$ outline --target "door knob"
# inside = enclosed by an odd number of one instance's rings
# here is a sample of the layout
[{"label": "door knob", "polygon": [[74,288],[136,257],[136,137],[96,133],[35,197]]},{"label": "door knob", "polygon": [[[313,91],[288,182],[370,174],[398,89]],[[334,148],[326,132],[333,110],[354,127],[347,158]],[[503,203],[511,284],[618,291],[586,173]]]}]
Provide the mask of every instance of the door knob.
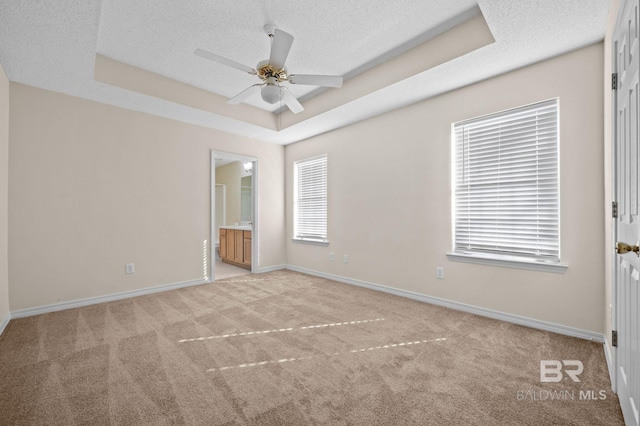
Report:
[{"label": "door knob", "polygon": [[616,252],[619,254],[624,254],[630,252],[635,252],[639,257],[640,255],[640,243],[638,242],[634,245],[632,246],[628,244],[620,242],[618,242],[616,246]]}]

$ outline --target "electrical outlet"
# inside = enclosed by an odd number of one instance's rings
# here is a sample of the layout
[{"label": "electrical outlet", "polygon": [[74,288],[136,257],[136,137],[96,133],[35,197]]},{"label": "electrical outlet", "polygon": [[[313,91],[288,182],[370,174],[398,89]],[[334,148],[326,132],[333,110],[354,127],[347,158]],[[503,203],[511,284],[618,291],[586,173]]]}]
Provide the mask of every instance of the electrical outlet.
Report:
[{"label": "electrical outlet", "polygon": [[436,278],[439,279],[444,279],[444,268],[442,267],[436,267]]},{"label": "electrical outlet", "polygon": [[343,257],[343,260],[345,264],[348,264],[349,262],[349,255],[345,254]]},{"label": "electrical outlet", "polygon": [[335,253],[331,252],[329,254],[329,259],[332,263],[334,260],[334,254]]},{"label": "electrical outlet", "polygon": [[135,272],[135,268],[134,263],[129,263],[125,264],[125,273],[128,274],[132,274]]}]

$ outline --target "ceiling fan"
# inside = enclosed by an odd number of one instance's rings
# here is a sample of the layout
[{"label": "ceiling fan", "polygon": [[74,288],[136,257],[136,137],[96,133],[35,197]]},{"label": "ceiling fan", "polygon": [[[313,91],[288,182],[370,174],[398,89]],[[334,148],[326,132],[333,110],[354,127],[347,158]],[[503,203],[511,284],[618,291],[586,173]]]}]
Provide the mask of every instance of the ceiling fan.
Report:
[{"label": "ceiling fan", "polygon": [[293,113],[299,113],[304,109],[296,98],[282,83],[309,85],[340,88],[344,79],[340,76],[335,76],[300,74],[288,74],[285,63],[293,41],[293,36],[278,29],[274,25],[268,24],[263,28],[271,40],[271,49],[269,59],[259,62],[255,69],[201,49],[196,49],[195,54],[201,57],[259,77],[262,82],[249,87],[227,101],[228,104],[236,105],[242,102],[260,90],[262,99],[268,103],[273,104],[282,100]]}]

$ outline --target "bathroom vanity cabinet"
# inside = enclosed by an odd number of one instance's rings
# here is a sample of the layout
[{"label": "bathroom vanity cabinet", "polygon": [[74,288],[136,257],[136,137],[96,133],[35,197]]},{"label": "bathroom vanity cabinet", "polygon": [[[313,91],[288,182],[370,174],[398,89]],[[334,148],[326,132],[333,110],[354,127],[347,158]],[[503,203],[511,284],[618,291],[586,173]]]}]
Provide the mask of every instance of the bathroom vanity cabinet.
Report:
[{"label": "bathroom vanity cabinet", "polygon": [[219,253],[220,257],[223,262],[246,268],[251,269],[251,264],[252,230],[240,229],[229,227],[220,227],[220,238]]}]

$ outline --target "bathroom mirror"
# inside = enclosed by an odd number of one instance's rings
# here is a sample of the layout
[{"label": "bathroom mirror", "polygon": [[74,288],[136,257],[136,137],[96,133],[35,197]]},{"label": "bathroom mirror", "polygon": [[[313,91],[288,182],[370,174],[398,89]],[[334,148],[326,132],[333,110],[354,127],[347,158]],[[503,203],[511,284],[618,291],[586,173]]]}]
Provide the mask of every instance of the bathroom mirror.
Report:
[{"label": "bathroom mirror", "polygon": [[246,224],[252,221],[252,185],[253,185],[251,172],[246,170],[243,163],[239,161],[232,161],[216,166],[215,173],[215,178],[216,186],[220,185],[224,187],[224,199],[220,199],[216,195],[216,205],[220,204],[224,205],[224,215],[220,215],[216,216],[216,229],[220,226],[232,226]]}]

